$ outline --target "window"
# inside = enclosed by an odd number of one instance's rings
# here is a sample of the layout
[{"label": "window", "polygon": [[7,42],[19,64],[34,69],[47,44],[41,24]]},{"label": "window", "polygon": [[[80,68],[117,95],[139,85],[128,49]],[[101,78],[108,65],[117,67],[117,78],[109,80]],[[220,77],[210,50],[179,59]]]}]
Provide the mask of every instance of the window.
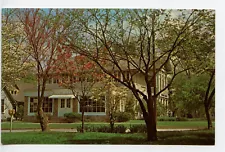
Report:
[{"label": "window", "polygon": [[120,112],[124,112],[125,110],[125,101],[124,100],[120,100]]},{"label": "window", "polygon": [[67,108],[71,108],[71,99],[67,99]]},{"label": "window", "polygon": [[5,109],[4,103],[4,99],[1,99],[1,112],[4,113],[4,107]]},{"label": "window", "polygon": [[61,99],[61,108],[65,108],[65,99]]},{"label": "window", "polygon": [[43,106],[43,111],[46,112],[52,112],[52,99],[50,99],[46,97],[45,99],[44,97]]},{"label": "window", "polygon": [[12,94],[16,94],[15,95],[17,94],[17,90],[13,90],[9,92]]},{"label": "window", "polygon": [[[105,97],[101,97],[102,98],[98,100],[90,99],[86,100],[88,101],[81,101],[84,102],[84,112],[105,112]],[[82,108],[80,105],[80,112],[82,112]]]},{"label": "window", "polygon": [[48,84],[52,84],[52,78],[49,78],[47,81]]},{"label": "window", "polygon": [[53,83],[59,83],[59,80],[57,78],[53,78]]},{"label": "window", "polygon": [[[50,99],[46,97],[45,96],[42,107],[44,112],[52,112],[52,99]],[[30,100],[30,112],[32,113],[37,112],[38,102],[38,101],[37,97],[31,97]]]},{"label": "window", "polygon": [[30,112],[37,112],[38,101],[37,97],[33,98],[32,96],[30,99]]}]

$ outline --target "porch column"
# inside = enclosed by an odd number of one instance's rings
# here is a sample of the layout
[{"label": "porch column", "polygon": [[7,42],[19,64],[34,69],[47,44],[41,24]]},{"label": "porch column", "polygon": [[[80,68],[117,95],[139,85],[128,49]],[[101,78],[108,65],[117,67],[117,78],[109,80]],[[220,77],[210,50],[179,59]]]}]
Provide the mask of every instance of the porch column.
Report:
[{"label": "porch column", "polygon": [[27,117],[28,115],[28,109],[29,111],[28,106],[28,97],[26,95],[24,98],[24,117]]},{"label": "porch column", "polygon": [[72,99],[72,106],[73,104],[72,108],[72,112],[73,112],[77,113],[78,111],[78,103],[77,99],[73,98],[75,99]]},{"label": "porch column", "polygon": [[53,99],[54,104],[53,111],[53,116],[58,117],[58,99],[56,98],[57,99]]}]

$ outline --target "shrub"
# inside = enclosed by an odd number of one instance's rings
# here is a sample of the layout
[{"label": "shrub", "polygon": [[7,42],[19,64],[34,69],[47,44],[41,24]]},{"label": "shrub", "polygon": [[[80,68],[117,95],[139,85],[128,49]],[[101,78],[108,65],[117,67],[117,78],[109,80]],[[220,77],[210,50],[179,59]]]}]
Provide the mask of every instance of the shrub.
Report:
[{"label": "shrub", "polygon": [[157,120],[160,121],[176,121],[176,117],[158,117]]},{"label": "shrub", "polygon": [[116,121],[119,122],[125,122],[130,120],[131,119],[131,115],[129,113],[125,112],[120,112],[116,114]]},{"label": "shrub", "polygon": [[[100,132],[107,133],[111,133],[111,130],[110,126],[104,126],[106,125],[100,126],[92,126],[86,125],[85,127],[84,125],[84,130],[87,132]],[[125,132],[127,128],[123,125],[118,125],[114,127],[114,131],[112,132],[117,133],[125,133]],[[81,132],[81,128],[83,127],[79,126],[77,128],[78,133],[79,132]]]},{"label": "shrub", "polygon": [[111,131],[111,130],[110,126],[99,126],[101,127],[97,127],[96,131],[97,129],[97,133],[98,132],[110,133]]},{"label": "shrub", "polygon": [[65,113],[64,116],[69,124],[70,123],[77,121],[80,121],[82,116],[80,115],[82,114],[74,113]]},{"label": "shrub", "polygon": [[146,125],[140,124],[142,125],[131,125],[130,128],[130,132],[133,133],[146,133],[147,131]]},{"label": "shrub", "polygon": [[188,121],[188,119],[184,117],[178,117],[177,116],[176,121]]},{"label": "shrub", "polygon": [[19,118],[21,121],[23,119],[24,113],[24,106],[23,105],[19,105],[19,106],[14,116],[15,116],[17,120]]},{"label": "shrub", "polygon": [[127,128],[123,125],[118,125],[114,127],[114,133],[125,133],[125,132]]}]

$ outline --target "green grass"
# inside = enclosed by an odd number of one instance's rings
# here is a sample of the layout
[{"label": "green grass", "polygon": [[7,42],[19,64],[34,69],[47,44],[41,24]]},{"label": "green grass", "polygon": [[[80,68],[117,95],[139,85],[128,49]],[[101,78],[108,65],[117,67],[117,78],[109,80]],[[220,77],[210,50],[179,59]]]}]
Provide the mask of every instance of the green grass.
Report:
[{"label": "green grass", "polygon": [[[189,128],[202,129],[207,127],[207,121],[158,121],[157,124],[157,128],[160,129],[174,129]],[[40,124],[38,123],[17,122],[13,122],[13,129],[40,129]],[[79,126],[81,126],[81,123],[50,123],[49,125],[51,129],[65,129],[76,128]],[[132,121],[121,123],[116,123],[116,125],[121,124],[122,124],[128,127],[131,125],[140,124],[144,124],[146,123],[142,120],[130,120]],[[95,122],[85,122],[85,125],[97,126],[104,125],[109,125],[109,123]],[[9,129],[10,127],[10,123],[8,122],[2,122],[1,124],[1,128],[4,129]],[[215,123],[212,124],[215,125]]]},{"label": "green grass", "polygon": [[215,139],[215,134],[214,130],[202,130],[198,131],[193,131],[171,132],[158,132],[158,141],[150,142],[146,141],[146,134],[137,133],[133,134],[125,134],[103,133],[99,133],[87,132],[83,134],[81,133],[73,133],[51,132],[29,132],[23,133],[19,132],[13,133],[2,133],[2,144],[135,144],[170,145],[214,145]]}]

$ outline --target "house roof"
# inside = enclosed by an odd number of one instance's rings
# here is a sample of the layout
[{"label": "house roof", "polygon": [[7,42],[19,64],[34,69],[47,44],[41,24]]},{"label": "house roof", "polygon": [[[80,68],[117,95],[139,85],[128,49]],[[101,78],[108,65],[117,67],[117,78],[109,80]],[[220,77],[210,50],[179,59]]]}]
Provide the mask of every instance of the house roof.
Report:
[{"label": "house roof", "polygon": [[9,100],[12,105],[16,105],[17,103],[17,102],[13,97],[7,88],[8,87],[4,87],[3,90],[5,94]]}]

